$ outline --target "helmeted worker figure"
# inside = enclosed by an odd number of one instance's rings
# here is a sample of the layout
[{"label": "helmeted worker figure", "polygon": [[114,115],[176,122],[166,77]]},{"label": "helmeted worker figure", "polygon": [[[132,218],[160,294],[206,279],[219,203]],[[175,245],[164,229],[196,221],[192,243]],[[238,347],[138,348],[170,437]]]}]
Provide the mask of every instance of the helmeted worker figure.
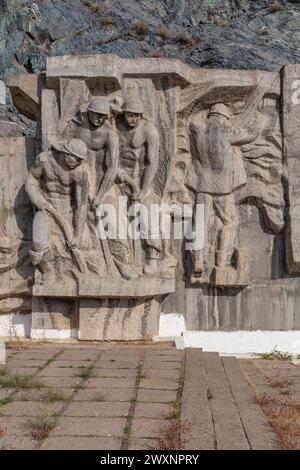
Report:
[{"label": "helmeted worker figure", "polygon": [[[143,118],[144,111],[142,101],[136,96],[128,96],[122,108],[123,114],[117,122],[119,132],[120,146],[118,173],[122,193],[128,196],[130,202],[139,202],[145,205],[149,211],[151,204],[159,203],[159,197],[154,193],[153,186],[154,178],[158,168],[159,154],[158,156],[159,142],[159,137],[158,132],[154,126]],[[144,227],[142,222],[141,227],[142,243],[146,252],[144,268],[144,274],[149,275],[155,275],[158,271],[158,262],[161,252],[161,241],[156,239],[150,239],[148,232],[143,234]]]},{"label": "helmeted worker figure", "polygon": [[80,252],[84,229],[86,222],[89,186],[87,169],[84,164],[87,157],[87,148],[85,143],[78,139],[72,139],[69,143],[58,145],[47,151],[39,154],[31,168],[25,183],[25,189],[32,203],[37,209],[33,222],[33,245],[30,254],[34,266],[39,266],[40,270],[47,281],[56,279],[54,255],[50,245],[59,232],[59,238],[71,253],[79,271],[86,272],[86,267],[84,259]]},{"label": "helmeted worker figure", "polygon": [[[96,97],[91,100],[87,107],[87,113],[82,122],[73,121],[72,126],[68,131],[79,137],[87,144],[89,150],[88,165],[90,188],[90,200],[93,206],[96,210],[103,204],[111,204],[118,209],[118,198],[121,194],[117,185],[114,184],[117,172],[119,156],[119,138],[113,122],[111,120],[111,112],[110,105],[106,99],[102,97]],[[129,243],[128,239],[108,239],[107,241],[112,256],[122,276],[127,279],[133,279],[138,278],[138,275],[132,267],[132,263]],[[127,217],[127,214],[121,214],[121,219]],[[99,218],[97,224],[102,224]]]},{"label": "helmeted worker figure", "polygon": [[89,150],[87,165],[89,170],[90,190],[90,198],[94,205],[96,206],[103,202],[104,196],[108,193],[114,182],[117,170],[119,147],[118,135],[116,130],[110,119],[111,115],[110,105],[106,99],[101,97],[97,97],[92,99],[88,105],[86,114],[81,122],[73,120],[67,130],[68,135],[70,134],[74,137],[79,138],[85,142]]},{"label": "helmeted worker figure", "polygon": [[[232,129],[230,125],[231,109],[222,103],[211,105],[206,122],[195,119],[191,120],[190,129],[191,150],[193,157],[196,176],[196,181],[188,178],[187,184],[196,191],[197,203],[204,204],[204,210],[205,218],[204,223],[205,243],[207,243],[209,222],[216,215],[221,226],[219,233],[219,244],[216,259],[216,266],[231,268],[231,261],[235,246],[238,226],[238,212],[234,197],[234,191],[247,183],[247,176],[244,166],[241,152],[239,146],[254,140],[257,134],[241,129]],[[204,269],[205,258],[205,248],[194,253],[194,269],[196,273],[202,273]]]}]

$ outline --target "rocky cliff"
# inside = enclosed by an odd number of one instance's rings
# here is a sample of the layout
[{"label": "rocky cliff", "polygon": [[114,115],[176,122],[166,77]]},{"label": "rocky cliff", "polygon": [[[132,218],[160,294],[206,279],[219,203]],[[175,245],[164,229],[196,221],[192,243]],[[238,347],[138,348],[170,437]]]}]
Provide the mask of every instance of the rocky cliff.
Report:
[{"label": "rocky cliff", "polygon": [[[300,62],[300,1],[248,0],[121,0],[0,0],[0,79],[6,82],[8,77],[17,72],[39,73],[44,70],[47,56],[51,55],[101,53],[114,53],[124,57],[166,57],[177,58],[193,66],[215,68],[248,69],[279,70],[283,64]],[[0,92],[0,118],[16,120],[16,111],[11,105],[11,99],[8,89],[2,85]],[[31,124],[24,121],[25,127]]]}]

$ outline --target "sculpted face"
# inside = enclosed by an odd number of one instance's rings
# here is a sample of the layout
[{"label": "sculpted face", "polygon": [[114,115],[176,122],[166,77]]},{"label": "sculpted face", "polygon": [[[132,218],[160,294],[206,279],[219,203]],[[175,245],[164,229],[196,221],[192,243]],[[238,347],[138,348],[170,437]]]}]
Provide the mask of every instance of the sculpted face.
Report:
[{"label": "sculpted face", "polygon": [[210,115],[209,116],[209,121],[217,126],[218,125],[223,125],[227,122],[228,118],[220,114],[212,114]]},{"label": "sculpted face", "polygon": [[125,112],[124,115],[125,120],[127,124],[130,128],[134,128],[138,123],[141,118],[141,114],[137,113]]},{"label": "sculpted face", "polygon": [[71,169],[73,169],[80,165],[82,163],[82,159],[73,155],[66,153],[64,155],[66,165]]},{"label": "sculpted face", "polygon": [[90,122],[96,127],[100,127],[103,125],[107,118],[107,115],[103,114],[100,114],[93,111],[88,111],[88,114]]}]

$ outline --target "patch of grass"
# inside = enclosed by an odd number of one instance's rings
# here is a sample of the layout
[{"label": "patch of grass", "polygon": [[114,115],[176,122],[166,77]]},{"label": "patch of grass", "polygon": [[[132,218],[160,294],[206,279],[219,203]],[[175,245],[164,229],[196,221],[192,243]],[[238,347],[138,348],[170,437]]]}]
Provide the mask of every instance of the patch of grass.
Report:
[{"label": "patch of grass", "polygon": [[95,366],[91,364],[90,366],[80,367],[80,371],[77,375],[76,373],[76,377],[79,377],[85,380],[89,379],[92,377],[94,377],[94,373],[93,368],[94,370]]},{"label": "patch of grass", "polygon": [[256,401],[262,408],[279,440],[281,445],[284,449],[293,450],[297,450],[300,436],[300,405],[289,401],[282,401],[271,397],[266,394],[255,396]]},{"label": "patch of grass", "polygon": [[161,37],[164,41],[171,39],[172,35],[171,31],[166,27],[162,26],[161,26],[157,28],[157,35]]},{"label": "patch of grass", "polygon": [[98,392],[94,397],[94,400],[98,402],[102,402],[105,401],[105,397],[103,393],[102,392]]},{"label": "patch of grass", "polygon": [[86,388],[83,384],[78,384],[80,383],[74,385],[73,390],[78,391],[78,390],[82,390]]},{"label": "patch of grass", "polygon": [[280,11],[284,11],[286,8],[283,4],[277,1],[274,1],[274,3],[270,5],[268,9],[269,13],[275,13]]},{"label": "patch of grass", "polygon": [[138,20],[134,25],[134,29],[138,35],[143,36],[147,35],[149,31],[149,26],[142,20]]},{"label": "patch of grass", "polygon": [[4,344],[6,344],[6,348],[15,352],[17,352],[26,349],[30,347],[29,343],[24,342],[26,341],[21,341],[19,337],[17,336],[16,335],[16,339],[10,340],[9,341]]},{"label": "patch of grass", "polygon": [[40,389],[46,386],[39,380],[33,377],[29,376],[25,376],[18,374],[10,374],[3,377],[0,377],[0,385],[4,388],[28,389]]},{"label": "patch of grass", "polygon": [[9,403],[13,402],[13,400],[12,396],[6,396],[5,398],[1,399],[0,400],[0,405],[5,405]]},{"label": "patch of grass", "polygon": [[84,5],[88,7],[92,13],[98,13],[102,11],[103,11],[103,6],[98,4],[94,2],[89,0],[86,0],[82,3],[84,3]]},{"label": "patch of grass", "polygon": [[105,16],[101,18],[102,27],[103,26],[115,26],[116,24],[114,19],[110,16]]},{"label": "patch of grass", "polygon": [[190,440],[191,430],[192,430],[191,423],[188,421],[183,422],[178,420],[171,420],[168,424],[160,428],[158,432],[157,436],[154,436],[155,445],[154,448],[158,450],[184,450]]},{"label": "patch of grass", "polygon": [[66,402],[70,401],[70,398],[68,397],[62,392],[58,390],[49,389],[42,395],[41,400],[44,402],[50,403],[57,402]]},{"label": "patch of grass", "polygon": [[182,31],[177,32],[175,37],[175,41],[179,43],[184,46],[190,46],[196,43],[197,42],[199,42],[199,40],[200,39],[189,36],[185,30],[180,30]]},{"label": "patch of grass", "polygon": [[272,360],[289,361],[292,359],[292,355],[287,352],[283,352],[276,349],[277,347],[275,346],[273,350],[269,353],[263,353],[257,354],[258,357],[265,360]]},{"label": "patch of grass", "polygon": [[280,377],[278,377],[274,379],[270,379],[271,383],[271,386],[274,388],[285,388],[288,386],[293,384],[293,380],[288,378]]},{"label": "patch of grass", "polygon": [[58,415],[49,415],[46,411],[41,411],[38,415],[31,419],[30,419],[28,423],[31,429],[31,434],[33,438],[39,441],[45,439],[49,434],[52,429],[56,426],[58,419]]},{"label": "patch of grass", "polygon": [[124,434],[129,435],[130,435],[131,431],[131,427],[128,425],[126,425],[123,429]]},{"label": "patch of grass", "polygon": [[141,379],[141,378],[145,378],[146,377],[146,373],[145,372],[142,364],[141,364],[137,366],[137,377]]},{"label": "patch of grass", "polygon": [[0,376],[4,376],[5,375],[8,373],[8,369],[7,365],[2,365],[4,366],[0,366]]}]

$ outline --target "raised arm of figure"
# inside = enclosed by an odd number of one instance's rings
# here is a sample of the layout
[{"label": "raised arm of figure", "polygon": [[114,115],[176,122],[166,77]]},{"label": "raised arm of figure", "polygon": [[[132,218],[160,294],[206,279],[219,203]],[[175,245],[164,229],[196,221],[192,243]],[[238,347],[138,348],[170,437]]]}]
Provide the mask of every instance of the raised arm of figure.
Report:
[{"label": "raised arm of figure", "polygon": [[145,142],[147,149],[147,159],[146,164],[143,175],[142,182],[142,186],[140,194],[140,201],[143,202],[143,200],[147,195],[152,185],[153,181],[158,169],[159,159],[159,136],[157,130],[152,126],[148,126],[145,129]]},{"label": "raised arm of figure", "polygon": [[101,181],[94,201],[94,205],[96,206],[100,205],[105,195],[109,190],[113,184],[117,173],[119,154],[119,141],[117,133],[115,131],[111,131],[108,133],[107,146],[106,160],[105,162],[106,166],[106,170]]}]

